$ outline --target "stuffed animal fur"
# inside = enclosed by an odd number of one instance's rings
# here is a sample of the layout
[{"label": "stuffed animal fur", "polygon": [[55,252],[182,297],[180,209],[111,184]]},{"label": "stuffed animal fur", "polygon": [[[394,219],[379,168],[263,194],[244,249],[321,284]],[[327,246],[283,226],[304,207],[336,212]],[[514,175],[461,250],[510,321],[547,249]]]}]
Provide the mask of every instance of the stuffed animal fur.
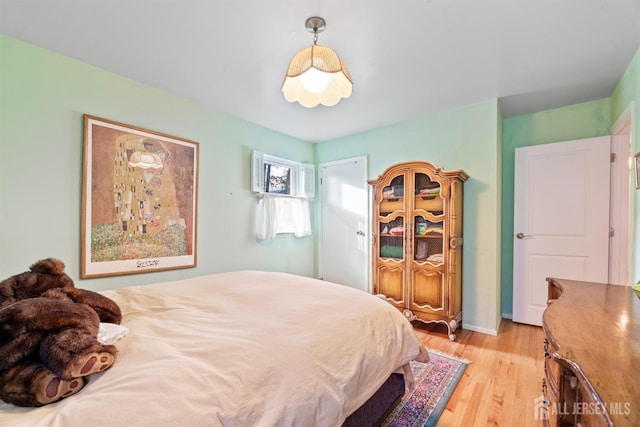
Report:
[{"label": "stuffed animal fur", "polygon": [[97,339],[99,323],[104,322],[120,324],[122,311],[114,301],[98,293],[76,288],[71,278],[64,273],[64,262],[53,258],[37,261],[29,270],[0,282],[0,398],[6,402],[21,406],[42,406],[76,393],[85,385],[85,377],[94,373],[103,371],[111,367],[115,361],[117,354],[115,346],[100,344]]}]

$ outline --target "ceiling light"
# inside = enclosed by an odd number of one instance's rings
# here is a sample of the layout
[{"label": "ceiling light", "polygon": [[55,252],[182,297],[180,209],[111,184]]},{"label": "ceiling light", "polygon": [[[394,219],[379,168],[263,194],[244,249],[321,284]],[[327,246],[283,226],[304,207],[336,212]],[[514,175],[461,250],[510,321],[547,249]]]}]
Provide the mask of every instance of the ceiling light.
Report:
[{"label": "ceiling light", "polygon": [[282,89],[285,98],[290,102],[297,102],[306,107],[313,107],[319,104],[330,106],[337,104],[341,98],[348,98],[352,92],[352,82],[349,73],[341,60],[333,50],[325,46],[317,46],[318,33],[324,31],[326,27],[324,19],[317,17],[312,17],[307,19],[305,26],[308,31],[314,34],[313,45],[299,51],[292,59],[289,65]]}]

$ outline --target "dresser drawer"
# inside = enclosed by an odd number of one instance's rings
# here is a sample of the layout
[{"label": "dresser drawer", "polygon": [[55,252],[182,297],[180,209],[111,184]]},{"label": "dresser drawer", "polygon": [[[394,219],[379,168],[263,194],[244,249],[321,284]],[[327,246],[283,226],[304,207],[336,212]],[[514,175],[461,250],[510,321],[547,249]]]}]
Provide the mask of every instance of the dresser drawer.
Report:
[{"label": "dresser drawer", "polygon": [[544,399],[541,404],[545,407],[536,407],[536,411],[535,418],[541,420],[544,427],[557,427],[557,417],[553,413],[552,409],[556,404],[557,400],[556,397],[551,390],[548,385],[548,378],[543,378],[541,383],[542,385],[542,395]]},{"label": "dresser drawer", "polygon": [[545,359],[545,376],[546,380],[547,392],[552,402],[557,402],[558,390],[558,385],[556,377],[551,374],[548,364],[549,359]]},{"label": "dresser drawer", "polygon": [[547,385],[553,394],[554,398],[558,395],[558,389],[562,372],[562,368],[552,356],[553,351],[555,350],[551,344],[548,339],[544,339],[543,347],[545,362],[545,375],[547,379]]},{"label": "dresser drawer", "polygon": [[579,384],[577,388],[577,401],[581,403],[576,408],[576,425],[583,427],[603,427],[612,425],[611,421],[602,403],[591,393],[587,390],[583,384]]}]

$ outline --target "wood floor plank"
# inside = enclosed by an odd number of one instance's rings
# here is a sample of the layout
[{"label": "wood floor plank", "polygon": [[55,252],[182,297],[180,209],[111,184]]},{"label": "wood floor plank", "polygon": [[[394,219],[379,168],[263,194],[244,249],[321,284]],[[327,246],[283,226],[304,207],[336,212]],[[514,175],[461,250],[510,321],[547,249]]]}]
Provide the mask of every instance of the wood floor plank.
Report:
[{"label": "wood floor plank", "polygon": [[449,401],[438,422],[438,427],[483,427],[487,426],[522,427],[540,427],[542,422],[534,419],[534,400],[541,394],[540,381],[544,374],[544,364],[542,352],[543,333],[540,327],[516,323],[505,319],[501,323],[497,336],[466,330],[457,331],[456,341],[449,341],[446,329],[439,325],[425,325],[418,322],[414,323],[416,333],[427,348],[447,353],[471,361]]}]

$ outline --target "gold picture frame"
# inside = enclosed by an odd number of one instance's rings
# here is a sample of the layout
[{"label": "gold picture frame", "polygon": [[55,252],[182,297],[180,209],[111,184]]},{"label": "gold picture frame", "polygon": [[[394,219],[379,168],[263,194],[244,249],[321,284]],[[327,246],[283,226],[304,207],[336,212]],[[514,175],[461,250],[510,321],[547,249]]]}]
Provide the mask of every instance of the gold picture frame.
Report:
[{"label": "gold picture frame", "polygon": [[82,193],[81,269],[81,279],[197,267],[197,228],[199,145],[200,143],[84,114],[83,182]]}]

